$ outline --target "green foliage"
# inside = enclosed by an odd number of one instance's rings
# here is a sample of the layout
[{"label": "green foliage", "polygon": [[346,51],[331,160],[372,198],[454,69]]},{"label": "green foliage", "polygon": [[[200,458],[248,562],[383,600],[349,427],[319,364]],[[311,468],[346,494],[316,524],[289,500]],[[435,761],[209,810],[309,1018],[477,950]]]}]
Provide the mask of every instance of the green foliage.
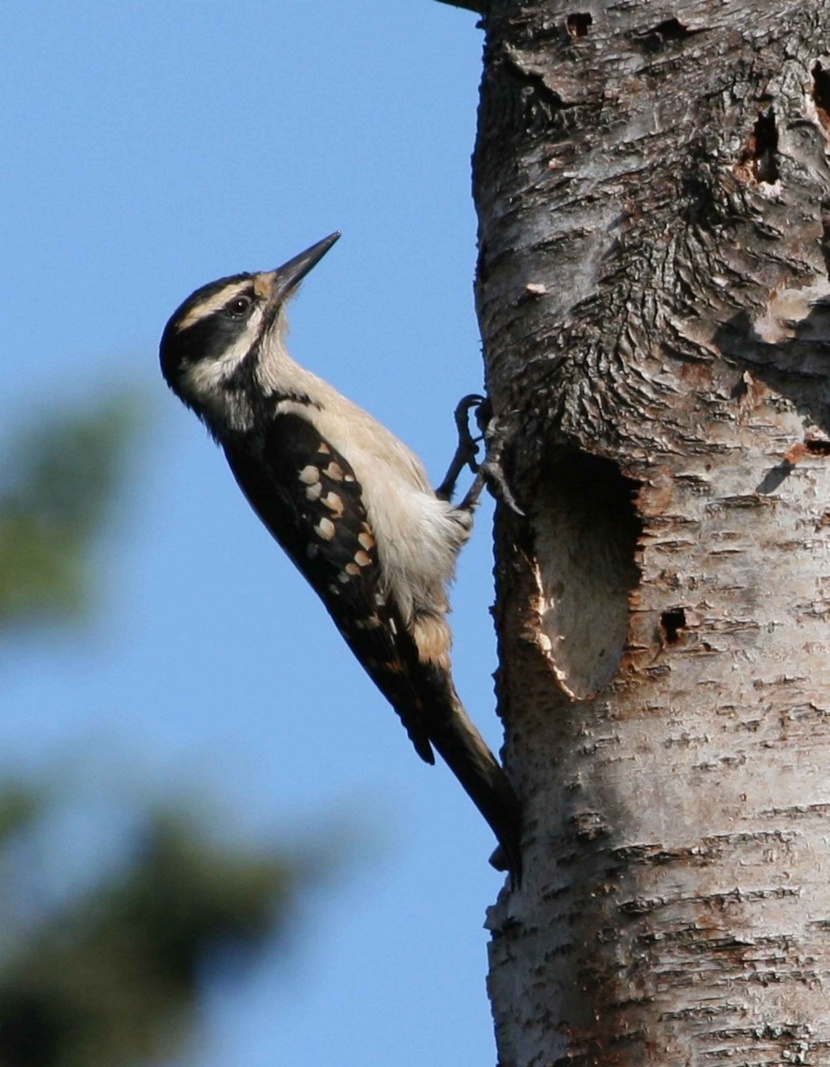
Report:
[{"label": "green foliage", "polygon": [[[214,843],[194,820],[165,810],[148,814],[128,842],[128,860],[99,883],[35,919],[22,942],[0,959],[0,1064],[4,1067],[114,1067],[152,1061],[174,1053],[194,1020],[202,975],[218,953],[233,953],[235,960],[250,958],[287,922],[299,880],[296,867],[278,856]],[[14,885],[20,874],[13,857],[27,854],[19,835],[9,834],[0,848],[0,901],[4,902],[3,922],[14,920]],[[0,810],[48,813],[48,807],[34,790],[21,805],[23,790],[16,786],[0,795]],[[38,820],[26,820],[22,836],[37,835]]]},{"label": "green foliage", "polygon": [[41,811],[41,800],[29,787],[13,782],[5,785],[0,793],[0,850],[5,844],[7,839],[19,833],[32,823]]},{"label": "green foliage", "polygon": [[136,404],[128,397],[110,397],[84,412],[72,411],[47,414],[3,443],[4,460],[0,490],[0,625],[69,617],[83,608],[90,583],[89,550],[114,497],[136,413]]},{"label": "green foliage", "polygon": [[[169,805],[137,813],[137,823],[122,842],[123,861],[115,869],[91,871],[82,888],[38,886],[38,869],[50,848],[48,825],[70,797],[56,796],[53,781],[40,787],[11,782],[0,784],[0,1067],[122,1067],[155,1061],[179,1052],[195,1023],[202,980],[212,961],[231,959],[238,964],[255,957],[289,921],[294,901],[313,873],[298,862],[266,850],[254,851],[216,842],[197,819]],[[136,419],[134,403],[113,397],[87,409],[43,416],[5,445],[0,470],[0,626],[71,621],[87,603],[92,583],[91,550],[123,480],[124,457]]]}]

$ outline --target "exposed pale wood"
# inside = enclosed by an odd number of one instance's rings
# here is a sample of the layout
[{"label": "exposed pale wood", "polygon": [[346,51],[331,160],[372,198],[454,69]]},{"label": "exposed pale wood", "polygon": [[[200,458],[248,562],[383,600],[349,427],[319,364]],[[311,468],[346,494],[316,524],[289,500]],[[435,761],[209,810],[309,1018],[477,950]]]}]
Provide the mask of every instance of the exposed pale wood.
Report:
[{"label": "exposed pale wood", "polygon": [[501,510],[498,525],[499,694],[510,737],[506,761],[527,803],[526,882],[492,909],[491,979],[502,1067],[605,1064],[630,1066],[830,1064],[830,290],[824,253],[830,184],[826,155],[830,125],[830,5],[812,0],[778,2],[492,0],[488,18],[474,185],[481,226],[477,298],[495,410],[513,418],[507,470],[529,522]]}]

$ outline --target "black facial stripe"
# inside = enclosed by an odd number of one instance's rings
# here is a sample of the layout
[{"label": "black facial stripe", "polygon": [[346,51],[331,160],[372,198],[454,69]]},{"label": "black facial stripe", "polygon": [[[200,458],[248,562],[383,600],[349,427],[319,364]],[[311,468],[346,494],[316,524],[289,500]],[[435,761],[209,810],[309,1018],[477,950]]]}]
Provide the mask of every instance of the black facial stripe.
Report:
[{"label": "black facial stripe", "polygon": [[[251,281],[251,286],[245,286],[241,292],[253,295],[252,274],[244,273],[214,281],[202,287],[185,300],[170,318],[163,333],[160,344],[160,360],[163,373],[169,384],[174,384],[177,378],[186,367],[204,359],[216,358],[232,344],[246,327],[248,316],[232,318],[221,305],[208,314],[196,319],[183,330],[179,326],[192,313],[230,286]],[[240,294],[228,297],[227,304]]]},{"label": "black facial stripe", "polygon": [[173,336],[168,343],[172,351],[176,354],[179,367],[198,362],[217,359],[243,334],[247,327],[247,320],[243,318],[234,319],[227,316],[221,309],[195,322],[186,329]]}]

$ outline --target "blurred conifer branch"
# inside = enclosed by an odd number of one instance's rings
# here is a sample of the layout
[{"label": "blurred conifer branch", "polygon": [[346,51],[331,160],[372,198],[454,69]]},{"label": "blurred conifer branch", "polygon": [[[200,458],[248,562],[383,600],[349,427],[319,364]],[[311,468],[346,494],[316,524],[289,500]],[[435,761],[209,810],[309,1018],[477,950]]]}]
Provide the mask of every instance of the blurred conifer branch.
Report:
[{"label": "blurred conifer branch", "polygon": [[[38,884],[44,864],[54,875],[53,838],[44,830],[74,799],[55,790],[56,777],[48,771],[34,785],[10,778],[0,784],[0,1067],[134,1067],[179,1055],[195,1029],[205,976],[234,974],[226,964],[253,961],[289,925],[301,890],[330,871],[317,852],[304,860],[286,850],[245,848],[218,839],[206,830],[214,821],[183,814],[179,802],[140,805],[120,843],[122,861],[113,869],[92,870],[82,887]],[[4,440],[0,465],[0,628],[74,620],[90,602],[93,583],[93,548],[125,482],[125,462],[140,423],[140,405],[133,395],[105,397],[85,409],[41,413],[35,421]]]},{"label": "blurred conifer branch", "polygon": [[72,618],[87,604],[91,578],[89,563],[91,546],[113,502],[122,476],[126,453],[138,423],[138,404],[132,396],[124,395],[104,398],[84,411],[47,412],[3,441],[4,462],[0,466],[0,627],[15,623]]},{"label": "blurred conifer branch", "polygon": [[[194,819],[158,809],[143,814],[126,845],[124,862],[91,887],[27,921],[24,934],[0,949],[0,1063],[5,1067],[119,1067],[165,1059],[180,1051],[197,1019],[198,1000],[211,965],[231,958],[237,969],[288,925],[296,892],[304,876],[297,864],[272,853],[216,843]],[[37,814],[48,816],[50,807],[34,787],[27,798],[23,787],[15,785],[0,793],[0,811],[17,813],[18,831],[0,839],[0,923],[15,923],[20,884],[31,883],[31,874],[16,868],[27,851],[21,838],[38,836]]]}]

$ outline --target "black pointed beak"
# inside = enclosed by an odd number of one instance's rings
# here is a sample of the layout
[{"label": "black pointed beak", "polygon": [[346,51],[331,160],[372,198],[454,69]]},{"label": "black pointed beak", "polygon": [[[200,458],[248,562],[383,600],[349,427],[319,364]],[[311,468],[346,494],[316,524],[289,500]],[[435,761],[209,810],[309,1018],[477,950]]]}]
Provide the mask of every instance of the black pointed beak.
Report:
[{"label": "black pointed beak", "polygon": [[284,300],[340,238],[341,233],[337,231],[324,238],[288,261],[274,272],[271,293],[271,300],[277,302]]}]

